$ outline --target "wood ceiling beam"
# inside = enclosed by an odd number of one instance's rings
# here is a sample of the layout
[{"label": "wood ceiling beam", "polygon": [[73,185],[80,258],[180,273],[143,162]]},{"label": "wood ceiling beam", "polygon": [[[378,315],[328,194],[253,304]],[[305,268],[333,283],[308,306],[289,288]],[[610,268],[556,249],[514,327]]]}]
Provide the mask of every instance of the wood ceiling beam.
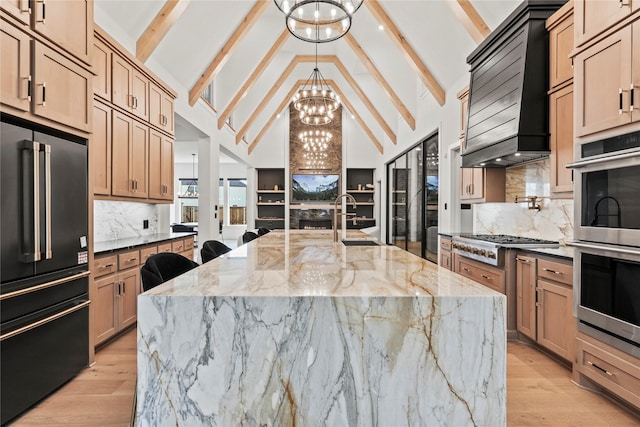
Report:
[{"label": "wood ceiling beam", "polygon": [[469,0],[450,0],[446,2],[458,20],[477,44],[481,43],[486,38],[490,32],[490,29],[478,12]]},{"label": "wood ceiling beam", "polygon": [[313,55],[297,55],[291,62],[274,85],[265,96],[242,127],[236,134],[235,140],[237,145],[241,141],[247,131],[261,112],[271,100],[275,94],[280,88],[296,66],[301,63],[319,61],[317,62],[333,63],[338,69],[359,97],[394,144],[397,144],[397,137],[390,127],[362,90],[357,84],[350,74],[338,58],[334,55],[318,55],[317,58]]},{"label": "wood ceiling beam", "polygon": [[175,22],[179,19],[182,14],[186,9],[190,0],[167,0],[163,6],[146,29],[138,39],[136,43],[136,55],[138,59],[144,63],[150,56]]},{"label": "wood ceiling beam", "polygon": [[296,66],[305,59],[312,58],[315,60],[314,56],[308,55],[310,56],[295,56],[276,82],[265,96],[239,131],[235,134],[235,143],[238,144],[242,139],[249,128],[260,113],[272,99],[275,94],[280,88]]},{"label": "wood ceiling beam", "polygon": [[363,49],[350,32],[345,35],[345,39],[354,52],[368,69],[378,83],[379,83],[398,111],[402,116],[412,130],[416,129],[415,119],[409,110],[389,84]]},{"label": "wood ceiling beam", "polygon": [[[277,116],[291,101],[291,99],[300,86],[306,83],[306,80],[298,80],[269,119],[265,124],[256,137],[248,147],[248,152],[250,155],[266,132],[276,120]],[[344,96],[344,95],[336,83],[332,80],[327,80],[327,83],[331,85],[338,95],[343,99],[342,103],[354,116],[362,128],[369,137],[380,153],[384,154],[384,148],[361,117]]]},{"label": "wood ceiling beam", "polygon": [[225,44],[189,92],[189,105],[193,106],[198,99],[205,88],[213,79],[215,75],[226,62],[232,53],[237,47],[239,43],[253,26],[258,19],[270,4],[268,1],[258,0]]},{"label": "wood ceiling beam", "polygon": [[393,143],[393,144],[397,144],[397,139],[396,135],[380,114],[379,112],[374,106],[364,92],[359,86],[348,71],[337,57],[333,55],[332,61],[359,97],[364,104],[374,117]]},{"label": "wood ceiling beam", "polygon": [[285,28],[279,37],[248,78],[237,92],[232,100],[226,108],[218,118],[218,129],[222,128],[229,117],[237,107],[239,103],[246,95],[250,89],[267,67],[289,36],[289,31]]},{"label": "wood ceiling beam", "polygon": [[366,124],[355,108],[351,105],[342,92],[339,87],[335,82],[331,80],[327,80],[327,83],[331,85],[338,95],[342,98],[342,102],[345,107],[353,114],[355,118],[381,154],[385,153],[382,144],[378,140],[370,129]]},{"label": "wood ceiling beam", "polygon": [[415,69],[419,77],[435,99],[440,105],[444,105],[446,98],[445,92],[404,36],[377,0],[367,0],[364,3],[372,14],[384,27],[386,32],[390,37],[399,47],[409,62]]},{"label": "wood ceiling beam", "polygon": [[277,116],[291,101],[291,99],[300,86],[304,84],[307,80],[298,80],[292,87],[288,94],[284,98],[280,104],[269,119],[265,124],[249,146],[248,148],[248,152],[250,155],[269,128],[270,128],[277,118]]}]

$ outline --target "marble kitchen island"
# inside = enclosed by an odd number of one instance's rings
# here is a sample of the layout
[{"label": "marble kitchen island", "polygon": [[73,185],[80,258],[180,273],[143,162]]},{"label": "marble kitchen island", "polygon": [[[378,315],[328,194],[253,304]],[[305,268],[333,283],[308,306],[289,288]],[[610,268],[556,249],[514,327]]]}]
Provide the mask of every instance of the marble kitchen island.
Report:
[{"label": "marble kitchen island", "polygon": [[[144,426],[448,426],[506,426],[506,353],[505,296],[393,246],[348,246],[333,242],[331,231],[309,230],[273,231],[138,297],[138,347],[137,424]],[[366,237],[364,233],[350,230],[348,237]]]}]

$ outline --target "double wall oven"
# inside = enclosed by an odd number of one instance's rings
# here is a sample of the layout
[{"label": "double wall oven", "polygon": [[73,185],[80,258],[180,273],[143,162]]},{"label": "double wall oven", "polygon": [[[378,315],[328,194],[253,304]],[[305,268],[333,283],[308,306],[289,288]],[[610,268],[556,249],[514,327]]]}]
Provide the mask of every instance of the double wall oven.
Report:
[{"label": "double wall oven", "polygon": [[579,160],[569,166],[574,169],[575,189],[575,237],[576,257],[574,261],[574,282],[576,286],[576,312],[579,330],[630,354],[640,357],[640,131],[584,144],[579,147]]}]

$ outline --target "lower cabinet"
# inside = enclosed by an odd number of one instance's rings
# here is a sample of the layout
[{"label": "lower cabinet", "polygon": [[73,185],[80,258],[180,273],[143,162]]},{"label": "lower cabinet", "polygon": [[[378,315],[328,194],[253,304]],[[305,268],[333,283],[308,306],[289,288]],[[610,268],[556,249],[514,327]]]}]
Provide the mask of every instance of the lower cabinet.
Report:
[{"label": "lower cabinet", "polygon": [[568,361],[573,360],[576,329],[576,321],[573,312],[572,264],[569,260],[551,259],[529,254],[519,254],[516,259],[516,299],[517,303],[516,312],[517,331],[542,346]]},{"label": "lower cabinet", "polygon": [[606,344],[582,333],[578,333],[576,340],[576,357],[573,367],[574,382],[594,389],[594,384],[609,391],[630,404],[637,409],[640,409],[640,366],[638,359]]},{"label": "lower cabinet", "polygon": [[95,345],[99,345],[137,322],[137,297],[142,291],[140,268],[152,254],[164,252],[175,252],[194,260],[194,237],[188,237],[158,244],[150,244],[134,250],[128,249],[95,257],[93,268],[93,287],[91,308],[93,312],[93,332]]},{"label": "lower cabinet", "polygon": [[111,255],[95,258],[94,263],[94,270],[97,276],[94,280],[93,306],[94,316],[94,333],[96,346],[103,342],[135,323],[137,319],[136,298],[140,290],[139,250],[123,252],[118,255]]},{"label": "lower cabinet", "polygon": [[440,267],[441,266],[451,270],[453,269],[452,260],[452,252],[451,254],[452,243],[451,239],[441,236],[440,237],[439,263]]}]

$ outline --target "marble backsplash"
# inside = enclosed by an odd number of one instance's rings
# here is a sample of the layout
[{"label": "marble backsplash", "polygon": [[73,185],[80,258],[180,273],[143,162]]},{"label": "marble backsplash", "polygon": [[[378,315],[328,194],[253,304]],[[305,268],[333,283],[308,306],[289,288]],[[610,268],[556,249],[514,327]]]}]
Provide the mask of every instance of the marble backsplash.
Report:
[{"label": "marble backsplash", "polygon": [[[487,203],[474,205],[473,214],[473,232],[480,234],[506,234],[565,242],[573,240],[573,232],[574,212],[572,199],[550,199],[550,161],[547,159],[510,168],[506,172],[506,203]],[[541,210],[529,209],[527,203],[515,203],[516,196],[535,196],[542,198],[535,202],[540,205]]]},{"label": "marble backsplash", "polygon": [[[153,204],[132,202],[106,201],[95,200],[94,203],[94,242],[100,242],[149,235],[154,234],[159,232],[158,227],[159,219],[157,205]],[[149,220],[149,227],[146,229],[143,228],[143,220]]]}]

